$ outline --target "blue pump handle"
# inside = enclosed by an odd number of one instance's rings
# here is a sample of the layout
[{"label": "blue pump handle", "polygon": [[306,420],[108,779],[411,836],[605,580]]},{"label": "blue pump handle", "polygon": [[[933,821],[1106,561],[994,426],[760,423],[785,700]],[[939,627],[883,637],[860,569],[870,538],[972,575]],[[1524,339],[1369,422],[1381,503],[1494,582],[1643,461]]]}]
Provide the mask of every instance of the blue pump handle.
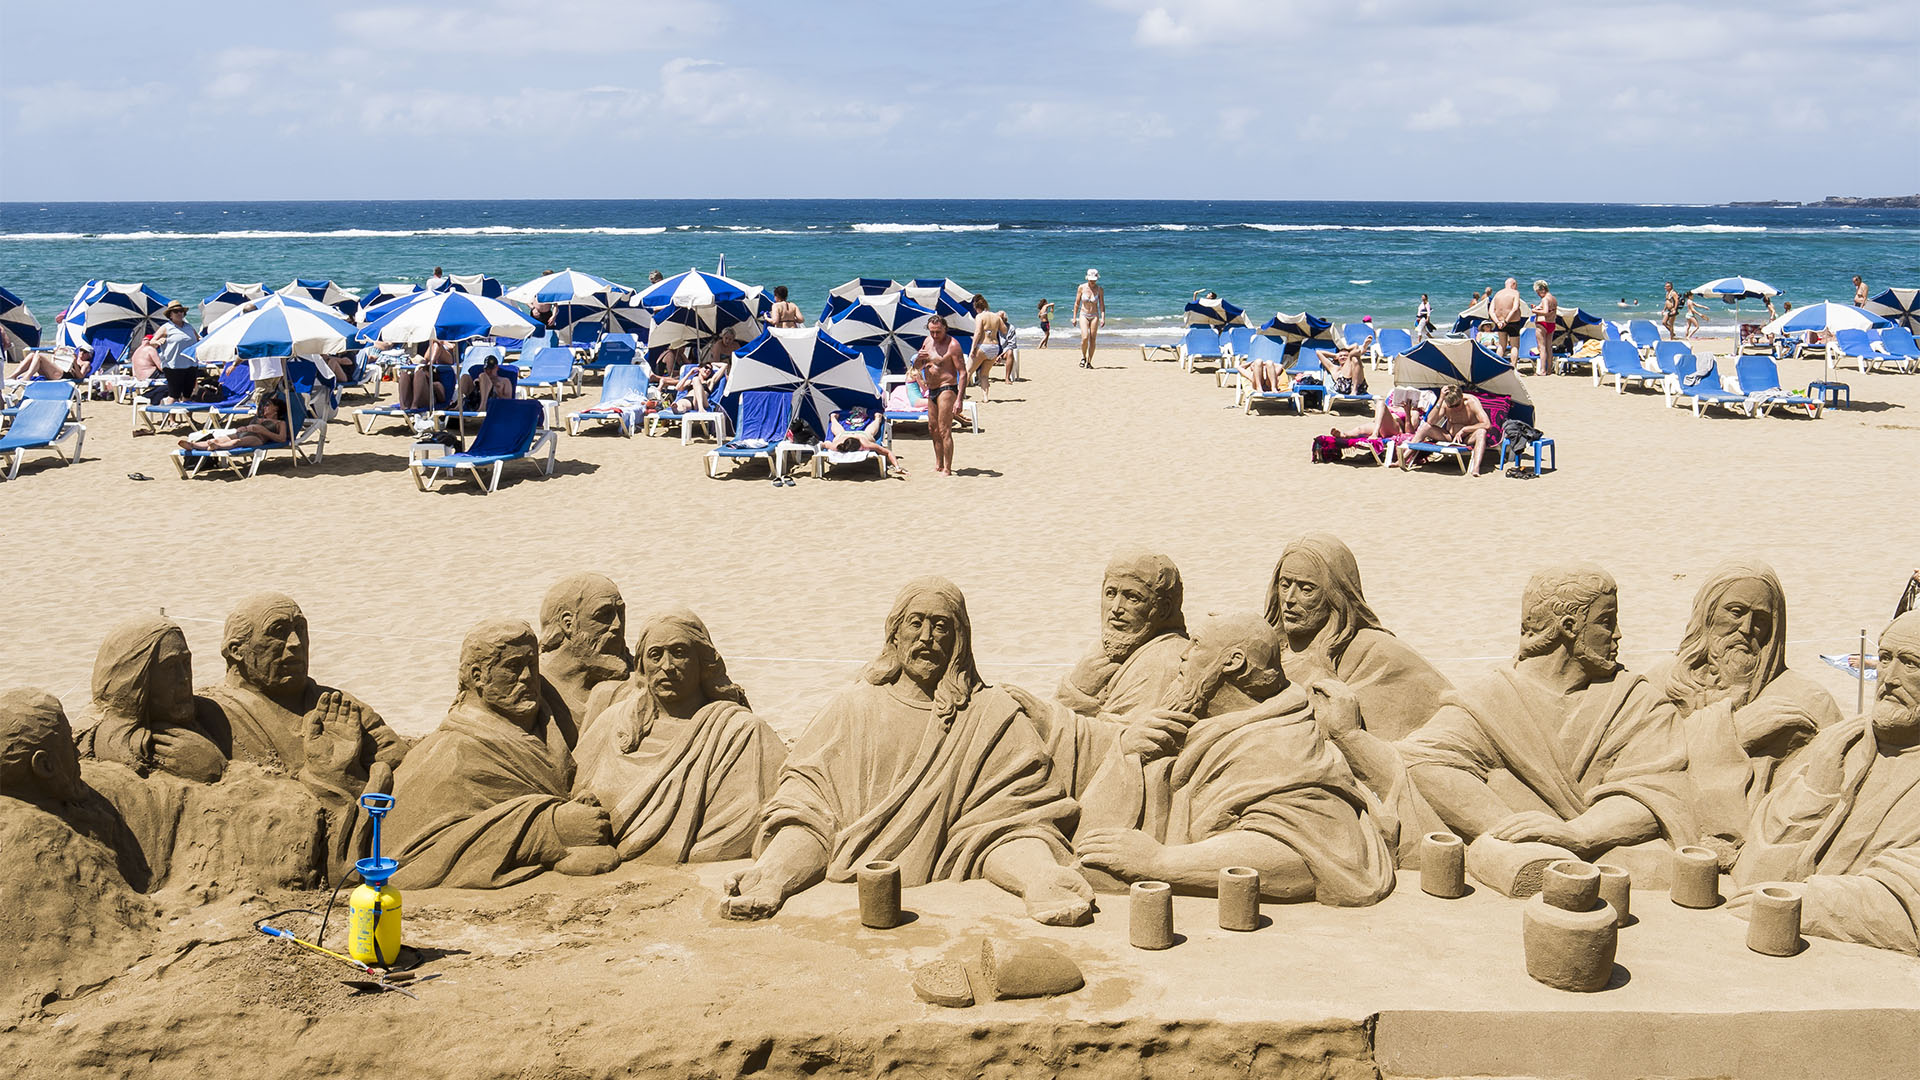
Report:
[{"label": "blue pump handle", "polygon": [[392,795],[380,793],[367,793],[360,796],[358,803],[376,821],[390,811],[396,803]]}]

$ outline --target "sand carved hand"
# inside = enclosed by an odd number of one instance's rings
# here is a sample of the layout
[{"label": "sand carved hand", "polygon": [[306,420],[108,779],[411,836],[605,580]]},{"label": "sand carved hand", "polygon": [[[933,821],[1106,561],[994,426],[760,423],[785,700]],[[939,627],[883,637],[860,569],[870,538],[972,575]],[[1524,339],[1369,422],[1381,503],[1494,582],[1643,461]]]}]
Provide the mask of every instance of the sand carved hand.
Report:
[{"label": "sand carved hand", "polygon": [[757,864],[734,872],[726,878],[722,886],[725,897],[720,904],[720,913],[725,918],[736,920],[760,920],[769,918],[777,913],[784,900],[770,873]]},{"label": "sand carved hand", "polygon": [[1572,826],[1549,813],[1538,811],[1521,811],[1503,819],[1488,830],[1487,834],[1497,839],[1514,842],[1538,841],[1578,850],[1585,846]]},{"label": "sand carved hand", "polygon": [[1038,871],[1036,875],[1024,883],[1022,893],[1029,917],[1045,925],[1078,925],[1087,921],[1093,911],[1094,891],[1081,874],[1067,866],[1051,865]]},{"label": "sand carved hand", "polygon": [[168,729],[163,729],[152,732],[150,756],[158,769],[186,779],[209,783],[219,780],[224,773],[227,763],[225,756],[208,740],[192,733]]},{"label": "sand carved hand", "polygon": [[1331,739],[1340,738],[1362,729],[1362,717],[1357,697],[1351,688],[1340,680],[1328,678],[1315,681],[1310,688],[1315,717],[1324,734]]},{"label": "sand carved hand", "polygon": [[1190,715],[1169,710],[1160,710],[1129,723],[1121,737],[1122,753],[1140,756],[1143,761],[1175,755],[1195,719]]},{"label": "sand carved hand", "polygon": [[303,744],[305,771],[335,781],[344,779],[359,761],[365,723],[364,710],[360,703],[336,690],[321,694],[314,707],[306,716]]},{"label": "sand carved hand", "polygon": [[1743,748],[1751,756],[1783,756],[1811,739],[1818,731],[1818,726],[1811,716],[1797,704],[1780,697],[1763,697],[1733,712],[1735,730]]},{"label": "sand carved hand", "polygon": [[570,848],[608,845],[611,841],[610,825],[606,811],[598,806],[572,801],[559,805],[554,812],[554,826],[561,844]]},{"label": "sand carved hand", "polygon": [[1075,850],[1083,863],[1127,881],[1160,878],[1160,862],[1165,846],[1137,829],[1089,829],[1075,838]]}]

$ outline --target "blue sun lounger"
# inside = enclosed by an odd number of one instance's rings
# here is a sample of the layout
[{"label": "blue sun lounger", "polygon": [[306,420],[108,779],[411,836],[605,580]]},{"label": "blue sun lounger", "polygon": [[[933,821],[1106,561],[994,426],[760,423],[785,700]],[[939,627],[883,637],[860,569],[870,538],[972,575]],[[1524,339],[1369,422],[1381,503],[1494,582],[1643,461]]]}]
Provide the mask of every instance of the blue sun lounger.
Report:
[{"label": "blue sun lounger", "polygon": [[[1238,377],[1237,400],[1250,415],[1261,404],[1291,404],[1298,415],[1304,413],[1304,398],[1297,389],[1274,391],[1255,391],[1250,377],[1240,368],[1235,368]],[[1246,357],[1248,362],[1262,362],[1280,366],[1285,364],[1285,346],[1278,338],[1255,334]]]},{"label": "blue sun lounger", "polygon": [[1183,336],[1179,349],[1182,371],[1194,372],[1199,364],[1210,364],[1218,367],[1226,362],[1226,355],[1219,332],[1209,328],[1196,326],[1188,329]]},{"label": "blue sun lounger", "polygon": [[[80,461],[85,432],[85,425],[69,420],[69,404],[68,400],[51,397],[40,397],[24,400],[6,433],[0,436],[0,458],[10,459],[4,477],[9,480],[16,479],[27,451],[49,450],[68,464]],[[73,451],[70,459],[56,444],[68,438],[73,439]]]},{"label": "blue sun lounger", "polygon": [[[296,465],[303,460],[316,463],[323,459],[327,417],[324,413],[310,414],[304,394],[294,392],[286,400],[289,407],[288,429],[292,436],[291,441],[223,450],[203,449],[180,449],[173,452],[172,459],[181,479],[196,477],[209,465],[241,471],[249,478],[256,475],[261,465],[275,452],[285,452]],[[306,449],[310,445],[313,451],[310,456]]]},{"label": "blue sun lounger", "polygon": [[1718,406],[1745,416],[1752,416],[1745,395],[1725,389],[1721,382],[1717,362],[1709,360],[1703,363],[1699,369],[1697,378],[1690,384],[1682,378],[1679,391],[1680,397],[1690,403],[1695,417],[1703,416],[1706,406]]},{"label": "blue sun lounger", "polygon": [[[413,416],[432,416],[438,414],[436,410],[405,408],[397,401],[391,404],[364,406],[354,411],[354,422],[361,435],[370,434],[376,421],[383,418],[396,418],[404,421]],[[434,374],[443,400],[452,401],[456,388],[456,379],[452,365],[436,365]]]},{"label": "blue sun lounger", "polygon": [[1771,414],[1773,409],[1781,406],[1805,408],[1810,418],[1819,418],[1823,403],[1812,397],[1787,393],[1781,385],[1777,365],[1771,356],[1763,354],[1749,354],[1738,357],[1735,362],[1735,374],[1741,393],[1746,396],[1749,414]]},{"label": "blue sun lounger", "polygon": [[518,386],[529,390],[529,395],[541,388],[552,388],[556,402],[562,395],[562,388],[575,387],[580,373],[572,351],[566,348],[549,346],[532,351],[530,356],[524,350],[519,364],[521,374],[517,381]]},{"label": "blue sun lounger", "polygon": [[1609,340],[1602,343],[1600,355],[1592,373],[1593,385],[1600,386],[1607,377],[1613,377],[1616,393],[1623,393],[1626,384],[1659,386],[1665,382],[1666,373],[1646,367],[1638,350],[1624,340]]},{"label": "blue sun lounger", "polygon": [[[527,399],[494,399],[488,402],[472,445],[466,452],[449,454],[433,458],[417,457],[409,460],[409,470],[419,490],[428,492],[448,472],[465,469],[471,474],[484,493],[492,493],[497,489],[505,463],[532,459],[544,475],[550,476],[554,470],[557,446],[557,432],[544,428],[545,410],[540,402]],[[491,465],[491,481],[484,477],[481,471]],[[539,460],[539,452],[543,444],[546,451],[544,465]]]},{"label": "blue sun lounger", "polygon": [[718,467],[721,460],[741,461],[765,458],[772,467],[775,452],[786,437],[792,417],[792,393],[788,391],[755,390],[742,393],[734,401],[727,419],[735,435],[705,454],[707,472],[710,478],[718,478]]},{"label": "blue sun lounger", "polygon": [[73,407],[77,397],[78,383],[65,380],[43,380],[26,383],[22,389],[21,404],[0,410],[0,430],[4,430],[5,424],[20,414],[26,402],[37,400],[53,400],[68,405],[70,419],[80,420]]},{"label": "blue sun lounger", "polygon": [[578,436],[583,425],[613,423],[618,425],[623,436],[632,437],[644,410],[650,381],[648,370],[644,364],[630,362],[610,365],[604,369],[600,400],[597,405],[571,413],[567,419],[570,434]]}]

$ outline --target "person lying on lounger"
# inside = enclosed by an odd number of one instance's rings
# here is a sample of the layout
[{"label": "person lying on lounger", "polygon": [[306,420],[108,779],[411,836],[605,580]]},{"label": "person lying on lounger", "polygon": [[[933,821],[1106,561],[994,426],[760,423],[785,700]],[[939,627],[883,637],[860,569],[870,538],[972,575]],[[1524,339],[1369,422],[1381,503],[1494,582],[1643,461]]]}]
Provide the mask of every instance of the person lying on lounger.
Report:
[{"label": "person lying on lounger", "polygon": [[1330,375],[1334,392],[1341,395],[1366,393],[1365,354],[1373,339],[1370,334],[1361,344],[1340,349],[1330,354],[1324,351],[1319,354],[1320,364]]},{"label": "person lying on lounger", "polygon": [[490,355],[483,363],[482,370],[476,375],[460,374],[457,384],[456,396],[465,411],[483,411],[490,399],[511,399],[516,395],[513,381],[501,371],[499,357]]},{"label": "person lying on lounger", "polygon": [[849,410],[832,412],[829,416],[827,448],[835,452],[850,453],[865,451],[880,455],[886,462],[889,471],[904,477],[908,474],[890,449],[877,441],[883,417],[858,406]]},{"label": "person lying on lounger", "polygon": [[182,449],[217,451],[284,443],[288,441],[283,402],[277,398],[270,398],[262,404],[259,417],[254,422],[225,435],[217,434],[199,439],[183,438],[177,441]]},{"label": "person lying on lounger", "polygon": [[1331,429],[1336,438],[1392,439],[1401,436],[1410,436],[1418,427],[1421,414],[1421,391],[1410,387],[1399,387],[1380,400],[1372,424],[1343,430],[1338,428]]},{"label": "person lying on lounger", "polygon": [[92,351],[87,349],[70,350],[63,347],[50,351],[32,351],[27,353],[10,377],[14,381],[24,382],[36,377],[47,380],[84,379],[91,369]]},{"label": "person lying on lounger", "polygon": [[[1448,385],[1441,393],[1439,403],[1415,432],[1413,442],[1447,443],[1472,448],[1468,475],[1478,475],[1493,425],[1478,398],[1464,393],[1458,385]],[[1412,463],[1409,455],[1402,455],[1399,464],[1402,469],[1409,469]]]},{"label": "person lying on lounger", "polygon": [[1252,385],[1253,393],[1284,392],[1291,387],[1291,377],[1284,363],[1246,357],[1241,359],[1238,370]]}]

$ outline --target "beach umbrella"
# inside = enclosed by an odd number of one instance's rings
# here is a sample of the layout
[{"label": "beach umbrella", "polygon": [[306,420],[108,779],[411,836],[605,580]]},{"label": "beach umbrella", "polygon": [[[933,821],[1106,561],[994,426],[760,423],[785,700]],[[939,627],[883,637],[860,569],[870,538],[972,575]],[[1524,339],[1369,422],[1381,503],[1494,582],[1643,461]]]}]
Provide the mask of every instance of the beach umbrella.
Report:
[{"label": "beach umbrella", "polygon": [[1889,288],[1870,298],[1866,305],[1866,310],[1885,317],[1900,325],[1911,332],[1920,333],[1920,288]]},{"label": "beach umbrella", "polygon": [[392,301],[395,307],[360,329],[358,338],[387,343],[414,343],[436,340],[456,341],[483,336],[523,338],[535,333],[536,327],[525,315],[500,300],[448,290]]},{"label": "beach umbrella", "polygon": [[199,305],[200,325],[203,332],[227,313],[251,301],[258,300],[269,294],[263,283],[242,284],[229,281],[218,291],[204,298]]},{"label": "beach umbrella", "polygon": [[861,355],[817,325],[809,328],[768,329],[736,353],[727,377],[723,406],[736,415],[739,395],[751,390],[792,391],[795,395],[793,416],[804,420],[823,438],[827,431],[826,417],[832,412],[862,406],[877,412],[881,406],[880,394]]},{"label": "beach umbrella", "polygon": [[618,298],[607,308],[607,333],[632,333],[638,335],[644,343],[654,323],[653,315],[637,302],[637,294],[628,293]]},{"label": "beach umbrella", "polygon": [[41,328],[23,301],[17,296],[5,288],[0,288],[0,337],[4,344],[4,350],[9,359],[17,360],[23,355],[26,348],[38,347],[42,339]]},{"label": "beach umbrella", "polygon": [[927,338],[929,320],[935,312],[914,302],[898,290],[876,296],[865,296],[836,314],[827,325],[831,334],[838,340],[858,350],[872,350],[883,359],[882,370],[903,374]]},{"label": "beach umbrella", "polygon": [[[142,283],[120,283],[91,281],[67,310],[68,333],[84,337],[83,348],[102,338],[123,344],[142,340],[166,320],[161,313],[170,300]],[[83,316],[81,323],[74,323],[76,315]]]},{"label": "beach umbrella", "polygon": [[1735,347],[1737,352],[1739,329],[1739,305],[1743,299],[1763,299],[1779,295],[1779,290],[1758,279],[1739,276],[1717,278],[1692,289],[1692,294],[1717,297],[1732,305],[1734,310],[1733,319],[1735,326]]},{"label": "beach umbrella", "polygon": [[1457,335],[1474,333],[1480,325],[1491,322],[1490,297],[1483,297],[1458,314],[1451,329],[1452,333]]},{"label": "beach umbrella", "polygon": [[298,295],[333,308],[348,320],[354,318],[360,307],[360,297],[329,279],[296,279],[274,292],[278,293]]},{"label": "beach umbrella", "polygon": [[685,307],[673,305],[650,311],[653,323],[646,333],[649,348],[668,347],[713,339],[730,329],[738,341],[751,341],[762,332],[760,322],[748,300],[742,298],[715,302],[711,304]]},{"label": "beach umbrella", "polygon": [[632,292],[630,288],[593,275],[567,269],[558,272],[541,276],[513,288],[504,294],[505,299],[531,305],[539,303],[555,304],[585,298],[620,295]]},{"label": "beach umbrella", "polygon": [[956,335],[970,338],[977,328],[972,306],[975,294],[949,279],[917,278],[902,288],[909,299],[946,319],[950,332]]},{"label": "beach umbrella", "polygon": [[370,310],[399,298],[425,291],[423,286],[415,283],[380,283],[363,296],[358,319],[363,323],[370,321],[367,314]]},{"label": "beach umbrella", "polygon": [[1242,309],[1216,297],[1196,299],[1184,307],[1184,325],[1218,329],[1238,325],[1249,325]]},{"label": "beach umbrella", "polygon": [[740,301],[746,299],[748,287],[741,283],[725,277],[691,269],[687,272],[666,279],[642,291],[639,297],[640,305],[657,312],[669,307],[692,308],[711,305],[728,300]]},{"label": "beach umbrella", "polygon": [[1605,340],[1605,322],[1598,316],[1594,315],[1579,307],[1563,308],[1558,309],[1552,344],[1553,352],[1570,353],[1578,347],[1578,342],[1584,340]]},{"label": "beach umbrella", "polygon": [[452,275],[430,279],[427,286],[427,290],[439,292],[451,291],[493,299],[503,298],[504,292],[502,285],[497,279],[482,274]]},{"label": "beach umbrella", "polygon": [[202,337],[219,330],[230,321],[259,307],[268,299],[276,299],[288,306],[304,309],[337,319],[343,318],[338,309],[299,293],[269,293],[261,300],[249,300],[229,310],[201,328]]},{"label": "beach umbrella", "polygon": [[1259,328],[1256,333],[1262,336],[1276,338],[1291,344],[1323,341],[1332,344],[1331,320],[1305,313],[1294,315],[1279,313]]},{"label": "beach umbrella", "polygon": [[819,318],[819,322],[828,322],[836,315],[863,298],[880,296],[890,292],[900,292],[905,286],[891,279],[861,278],[853,279],[829,290],[827,301]]},{"label": "beach umbrella", "polygon": [[601,327],[605,333],[635,333],[644,340],[654,321],[653,314],[632,302],[634,293],[579,297],[571,301],[553,303],[548,327],[561,335],[562,340],[571,343],[579,329],[590,325]]},{"label": "beach umbrella", "polygon": [[286,296],[277,295],[255,304],[251,310],[237,310],[221,321],[196,343],[195,359],[203,363],[219,363],[260,358],[345,353],[357,329],[329,306],[312,303],[304,304]]},{"label": "beach umbrella", "polygon": [[[1832,332],[1851,329],[1866,330],[1886,329],[1894,325],[1889,319],[1855,306],[1831,302],[1820,302],[1781,315],[1764,326],[1763,333],[1774,335],[1800,333]],[[1824,350],[1826,358],[1824,364],[1827,375],[1831,378],[1831,350]]]},{"label": "beach umbrella", "polygon": [[1532,424],[1535,414],[1529,393],[1511,365],[1472,339],[1429,340],[1396,358],[1395,381],[1398,385],[1437,389],[1451,384],[1508,397],[1513,401],[1510,417]]}]

